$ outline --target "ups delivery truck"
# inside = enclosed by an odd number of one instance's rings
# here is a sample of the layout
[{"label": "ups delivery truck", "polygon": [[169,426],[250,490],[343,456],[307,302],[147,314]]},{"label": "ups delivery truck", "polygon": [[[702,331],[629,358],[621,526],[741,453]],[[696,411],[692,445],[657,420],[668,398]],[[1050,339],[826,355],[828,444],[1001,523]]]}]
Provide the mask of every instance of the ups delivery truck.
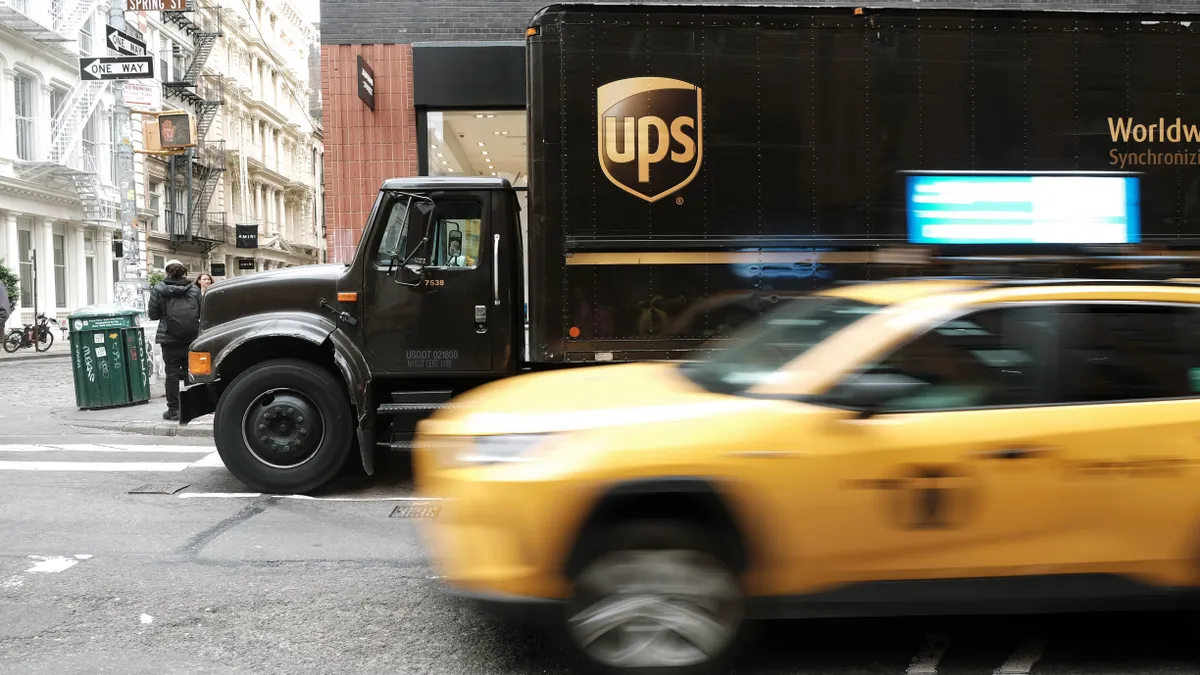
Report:
[{"label": "ups delivery truck", "polygon": [[1135,235],[1122,243],[1183,248],[1196,245],[1200,222],[1200,16],[1106,13],[570,4],[549,6],[534,17],[527,32],[529,187],[525,232],[514,188],[502,178],[401,177],[384,182],[352,263],[289,268],[221,282],[206,294],[199,335],[189,353],[190,384],[182,392],[181,423],[215,411],[215,443],[228,469],[251,488],[269,493],[309,491],[331,480],[350,457],[373,473],[377,448],[405,446],[416,422],[469,388],[531,370],[639,360],[693,359],[736,340],[731,331],[790,297],[838,282],[931,272],[889,249],[906,244],[907,174],[954,171],[968,176],[1071,172],[1133,176],[1138,182]]}]

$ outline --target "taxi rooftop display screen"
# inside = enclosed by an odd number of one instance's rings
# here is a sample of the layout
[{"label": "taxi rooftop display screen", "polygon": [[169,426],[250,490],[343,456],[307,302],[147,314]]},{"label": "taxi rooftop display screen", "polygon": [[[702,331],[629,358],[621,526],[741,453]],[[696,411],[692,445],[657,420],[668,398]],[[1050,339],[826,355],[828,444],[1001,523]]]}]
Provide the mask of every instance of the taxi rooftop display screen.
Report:
[{"label": "taxi rooftop display screen", "polygon": [[1116,245],[1140,243],[1140,194],[1139,177],[1127,174],[927,172],[906,174],[908,241],[913,244],[960,246],[999,245],[1020,246],[1071,245]]}]

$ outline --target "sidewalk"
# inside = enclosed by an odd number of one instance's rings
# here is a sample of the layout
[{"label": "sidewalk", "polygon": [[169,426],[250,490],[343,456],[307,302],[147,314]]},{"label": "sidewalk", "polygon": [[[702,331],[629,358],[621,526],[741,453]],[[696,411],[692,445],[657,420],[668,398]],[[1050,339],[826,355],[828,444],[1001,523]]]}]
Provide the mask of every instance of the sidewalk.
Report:
[{"label": "sidewalk", "polygon": [[81,410],[76,407],[62,408],[51,411],[51,416],[61,423],[88,428],[111,430],[155,436],[213,437],[212,415],[206,415],[185,425],[161,419],[166,407],[162,384],[152,384],[151,388],[154,395],[147,403],[97,410]]},{"label": "sidewalk", "polygon": [[63,339],[58,331],[54,332],[54,342],[50,349],[44,352],[38,352],[32,348],[24,348],[17,351],[16,353],[10,354],[0,349],[0,362],[7,360],[18,360],[48,358],[68,358],[72,355],[68,339]]}]

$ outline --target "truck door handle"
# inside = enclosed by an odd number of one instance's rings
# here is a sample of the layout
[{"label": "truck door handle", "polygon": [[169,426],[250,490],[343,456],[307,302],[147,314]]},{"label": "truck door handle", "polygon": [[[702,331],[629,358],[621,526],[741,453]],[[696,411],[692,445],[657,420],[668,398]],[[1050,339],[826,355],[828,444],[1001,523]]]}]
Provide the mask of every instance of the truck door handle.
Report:
[{"label": "truck door handle", "polygon": [[1016,446],[996,449],[979,451],[974,456],[979,459],[1013,460],[1024,459],[1031,459],[1045,456],[1049,453],[1050,449],[1046,447],[1036,446]]},{"label": "truck door handle", "polygon": [[499,285],[499,260],[500,238],[500,234],[495,234],[493,240],[494,244],[493,251],[493,297],[495,306],[500,306]]}]

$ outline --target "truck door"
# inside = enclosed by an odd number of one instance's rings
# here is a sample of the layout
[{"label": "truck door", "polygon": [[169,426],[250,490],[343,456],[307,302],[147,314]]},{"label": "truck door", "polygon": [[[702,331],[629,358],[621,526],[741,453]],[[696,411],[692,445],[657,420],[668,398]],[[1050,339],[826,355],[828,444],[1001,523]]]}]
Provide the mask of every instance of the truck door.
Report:
[{"label": "truck door", "polygon": [[366,267],[363,340],[367,351],[386,372],[443,375],[483,373],[493,369],[493,326],[501,324],[501,317],[494,316],[493,261],[490,245],[490,193],[486,191],[448,191],[429,194],[432,202],[401,193],[383,201],[379,217],[384,220],[373,261]]}]

